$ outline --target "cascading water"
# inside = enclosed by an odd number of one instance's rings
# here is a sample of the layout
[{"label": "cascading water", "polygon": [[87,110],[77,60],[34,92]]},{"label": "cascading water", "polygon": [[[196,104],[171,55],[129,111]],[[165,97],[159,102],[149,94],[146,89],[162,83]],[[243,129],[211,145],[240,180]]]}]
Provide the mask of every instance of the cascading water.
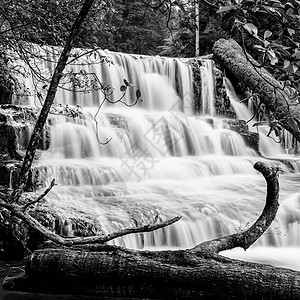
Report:
[{"label": "cascading water", "polygon": [[247,121],[250,130],[255,131],[259,133],[260,137],[259,146],[260,144],[260,150],[263,155],[270,156],[277,156],[283,153],[283,149],[282,149],[278,138],[272,133],[269,138],[267,135],[269,130],[269,126],[254,126],[257,121],[253,116],[253,112],[244,104],[240,102],[240,99],[236,93],[232,84],[226,76],[224,79],[224,84],[226,88],[228,96],[229,96],[230,100],[238,119]]},{"label": "cascading water", "polygon": [[[158,215],[159,221],[179,215],[183,218],[173,225],[150,233],[131,235],[116,239],[112,243],[132,248],[189,248],[203,241],[226,235],[243,229],[256,220],[264,207],[266,188],[263,177],[253,169],[253,164],[262,158],[254,154],[253,150],[248,148],[239,134],[224,128],[222,120],[213,117],[212,62],[204,61],[201,68],[202,80],[202,103],[206,103],[204,113],[212,116],[192,116],[193,106],[192,70],[188,63],[175,59],[139,56],[105,52],[114,64],[90,65],[84,72],[118,89],[125,79],[135,86],[131,90],[141,89],[143,102],[129,108],[121,104],[104,106],[97,115],[97,109],[103,98],[101,92],[74,94],[70,88],[62,87],[56,97],[57,102],[71,105],[77,104],[83,107],[82,116],[75,118],[59,115],[50,116],[46,127],[50,134],[50,147],[44,151],[38,163],[41,179],[46,187],[54,177],[57,185],[47,197],[48,204],[53,205],[69,229],[63,228],[65,234],[73,235],[72,220],[74,216],[92,219],[99,223],[104,234],[123,228],[151,223]],[[299,164],[296,158],[290,156],[295,173],[284,165],[280,166],[287,172],[280,179],[281,188],[280,209],[276,220],[268,232],[253,246],[254,256],[258,259],[257,253],[269,252],[270,247],[282,255],[286,253],[293,259],[289,264],[283,259],[273,263],[300,269],[299,257],[290,253],[300,249],[300,197]],[[135,95],[129,92],[123,100],[127,103],[133,103]],[[67,67],[78,74],[82,68],[79,64]],[[51,73],[53,66],[48,62],[42,67]],[[122,93],[116,92],[112,99],[116,100]],[[231,251],[226,255],[240,255]],[[276,154],[282,151],[277,147]]]}]

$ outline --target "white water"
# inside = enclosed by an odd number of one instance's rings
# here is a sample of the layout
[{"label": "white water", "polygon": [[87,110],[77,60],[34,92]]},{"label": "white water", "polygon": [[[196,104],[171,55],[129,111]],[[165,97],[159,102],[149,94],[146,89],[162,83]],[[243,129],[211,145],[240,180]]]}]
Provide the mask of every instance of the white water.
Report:
[{"label": "white water", "polygon": [[[91,66],[87,73],[95,72],[100,81],[105,81],[118,89],[125,78],[141,90],[143,102],[132,108],[108,105],[102,109],[96,118],[98,123],[97,134],[94,117],[102,96],[100,93],[79,93],[75,96],[70,92],[60,91],[56,100],[65,104],[79,104],[84,107],[82,117],[74,120],[63,116],[52,116],[50,120],[51,141],[49,149],[44,152],[39,162],[41,175],[46,186],[55,177],[57,185],[47,198],[49,205],[54,205],[63,220],[67,221],[61,230],[64,234],[74,235],[75,225],[69,226],[71,218],[80,216],[100,223],[104,234],[122,228],[147,224],[157,217],[159,221],[179,215],[183,218],[172,226],[150,233],[126,236],[111,242],[131,248],[188,248],[206,240],[242,230],[256,220],[263,209],[266,189],[263,177],[253,169],[253,163],[262,159],[246,146],[241,136],[234,132],[223,128],[221,120],[213,117],[214,88],[212,82],[212,64],[206,60],[201,68],[203,91],[202,95],[204,115],[211,114],[209,118],[192,116],[193,105],[192,74],[189,65],[177,59],[151,58],[105,52],[110,54],[114,64],[109,67]],[[281,192],[279,213],[270,230],[257,242],[246,253],[245,259],[263,260],[299,270],[299,257],[296,253],[300,247],[300,164],[296,157],[284,156],[291,160],[296,173],[292,173],[284,164],[280,166],[286,173],[280,177]],[[282,157],[282,150],[267,138],[260,147],[265,155]],[[125,102],[133,103],[133,93],[126,95]],[[98,144],[97,137],[103,142],[112,139],[107,145]],[[81,66],[73,65],[73,72],[79,72]],[[226,254],[240,257],[239,253],[233,251]],[[263,253],[269,253],[268,258],[261,258]]]},{"label": "white water", "polygon": [[245,104],[240,102],[240,99],[236,93],[232,84],[227,78],[224,78],[225,88],[226,86],[227,93],[231,101],[231,105],[232,105],[236,113],[238,119],[247,121],[248,126],[250,131],[258,132],[260,136],[260,141],[259,143],[261,154],[267,156],[278,156],[284,152],[280,144],[280,139],[273,133],[268,137],[267,135],[269,131],[269,126],[254,126],[257,121],[253,116],[253,111],[252,113]]}]

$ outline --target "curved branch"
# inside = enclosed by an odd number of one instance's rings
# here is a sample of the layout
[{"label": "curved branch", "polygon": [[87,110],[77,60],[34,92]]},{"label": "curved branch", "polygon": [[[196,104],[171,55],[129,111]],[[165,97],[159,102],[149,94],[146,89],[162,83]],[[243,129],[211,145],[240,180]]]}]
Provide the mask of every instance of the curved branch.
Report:
[{"label": "curved branch", "polygon": [[279,205],[278,201],[279,193],[278,168],[270,166],[263,162],[255,162],[254,168],[262,174],[266,180],[267,186],[266,204],[261,215],[251,227],[243,232],[234,234],[202,243],[194,247],[192,251],[200,252],[209,256],[215,256],[221,251],[232,249],[237,247],[241,247],[245,250],[249,248],[267,229],[271,224],[275,218]]},{"label": "curved branch", "polygon": [[0,200],[0,207],[6,208],[8,210],[15,216],[24,221],[27,225],[41,233],[44,237],[58,244],[65,246],[82,245],[87,244],[100,243],[104,243],[119,237],[134,233],[140,233],[153,231],[170,225],[176,222],[182,218],[178,216],[167,220],[160,223],[148,224],[143,226],[131,228],[127,228],[116,231],[106,235],[99,235],[84,237],[63,237],[51,231],[45,227],[39,222],[31,216],[26,212],[24,212],[24,208],[17,204],[13,203],[8,203],[4,201]]}]

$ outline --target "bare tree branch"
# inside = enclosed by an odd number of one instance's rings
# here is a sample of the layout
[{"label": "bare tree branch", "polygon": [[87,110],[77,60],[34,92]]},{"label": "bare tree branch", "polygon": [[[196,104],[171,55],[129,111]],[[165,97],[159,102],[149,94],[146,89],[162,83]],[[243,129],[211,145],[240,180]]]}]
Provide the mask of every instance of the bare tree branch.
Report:
[{"label": "bare tree branch", "polygon": [[264,177],[267,183],[267,190],[266,203],[262,213],[253,225],[248,229],[240,233],[233,234],[228,236],[216,239],[202,243],[192,249],[197,252],[205,253],[209,256],[215,256],[221,251],[232,249],[237,247],[241,247],[245,250],[249,248],[267,229],[271,224],[275,218],[279,205],[278,201],[279,195],[278,168],[270,166],[265,163],[261,162],[257,162],[254,166],[255,169],[261,173]]},{"label": "bare tree branch", "polygon": [[17,204],[13,203],[9,203],[0,200],[0,207],[6,208],[8,210],[15,216],[22,220],[29,226],[33,229],[37,230],[46,238],[60,245],[67,246],[87,244],[100,243],[104,243],[119,237],[134,233],[150,232],[170,225],[178,221],[181,217],[178,216],[174,218],[167,220],[157,224],[155,223],[133,228],[127,228],[116,231],[106,235],[100,235],[84,237],[63,237],[51,231],[45,227],[40,223],[33,217],[28,214],[22,207]]},{"label": "bare tree branch", "polygon": [[48,194],[55,184],[55,180],[54,178],[51,182],[49,187],[36,199],[30,202],[29,202],[23,206],[23,211],[24,211],[30,206],[40,201],[41,200]]}]

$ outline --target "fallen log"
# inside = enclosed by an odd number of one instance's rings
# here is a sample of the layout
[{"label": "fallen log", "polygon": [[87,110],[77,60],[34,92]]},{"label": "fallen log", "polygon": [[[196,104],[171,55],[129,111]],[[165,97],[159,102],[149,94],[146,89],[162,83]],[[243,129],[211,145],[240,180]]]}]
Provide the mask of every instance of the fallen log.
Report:
[{"label": "fallen log", "polygon": [[278,268],[263,264],[258,264],[234,260],[221,256],[219,252],[228,249],[239,247],[246,249],[262,235],[274,219],[278,208],[279,187],[277,169],[259,161],[254,167],[263,174],[267,183],[267,191],[266,204],[262,213],[253,225],[245,231],[202,243],[191,249],[172,251],[140,251],[100,244],[74,245],[68,247],[36,250],[27,261],[25,276],[17,278],[5,278],[4,289],[56,294],[72,294],[94,296],[127,297],[175,299],[275,299],[299,299],[300,291],[300,272],[282,268]]},{"label": "fallen log", "polygon": [[214,57],[226,70],[228,70],[237,81],[242,83],[260,96],[260,100],[273,115],[277,121],[280,121],[281,125],[287,130],[300,142],[300,112],[297,98],[293,96],[292,90],[285,87],[279,82],[268,72],[263,68],[256,67],[257,64],[251,56],[247,54],[247,57],[239,44],[234,39],[221,39],[214,43],[213,51]]},{"label": "fallen log", "polygon": [[104,246],[96,251],[85,251],[70,249],[56,249],[38,250],[33,254],[28,262],[26,271],[27,277],[6,281],[5,288],[47,293],[88,295],[93,296],[165,298],[174,299],[201,299],[205,298],[226,299],[299,299],[300,291],[300,272],[265,265],[243,262],[227,259],[210,259],[188,250],[155,252],[130,250],[118,247]]}]

